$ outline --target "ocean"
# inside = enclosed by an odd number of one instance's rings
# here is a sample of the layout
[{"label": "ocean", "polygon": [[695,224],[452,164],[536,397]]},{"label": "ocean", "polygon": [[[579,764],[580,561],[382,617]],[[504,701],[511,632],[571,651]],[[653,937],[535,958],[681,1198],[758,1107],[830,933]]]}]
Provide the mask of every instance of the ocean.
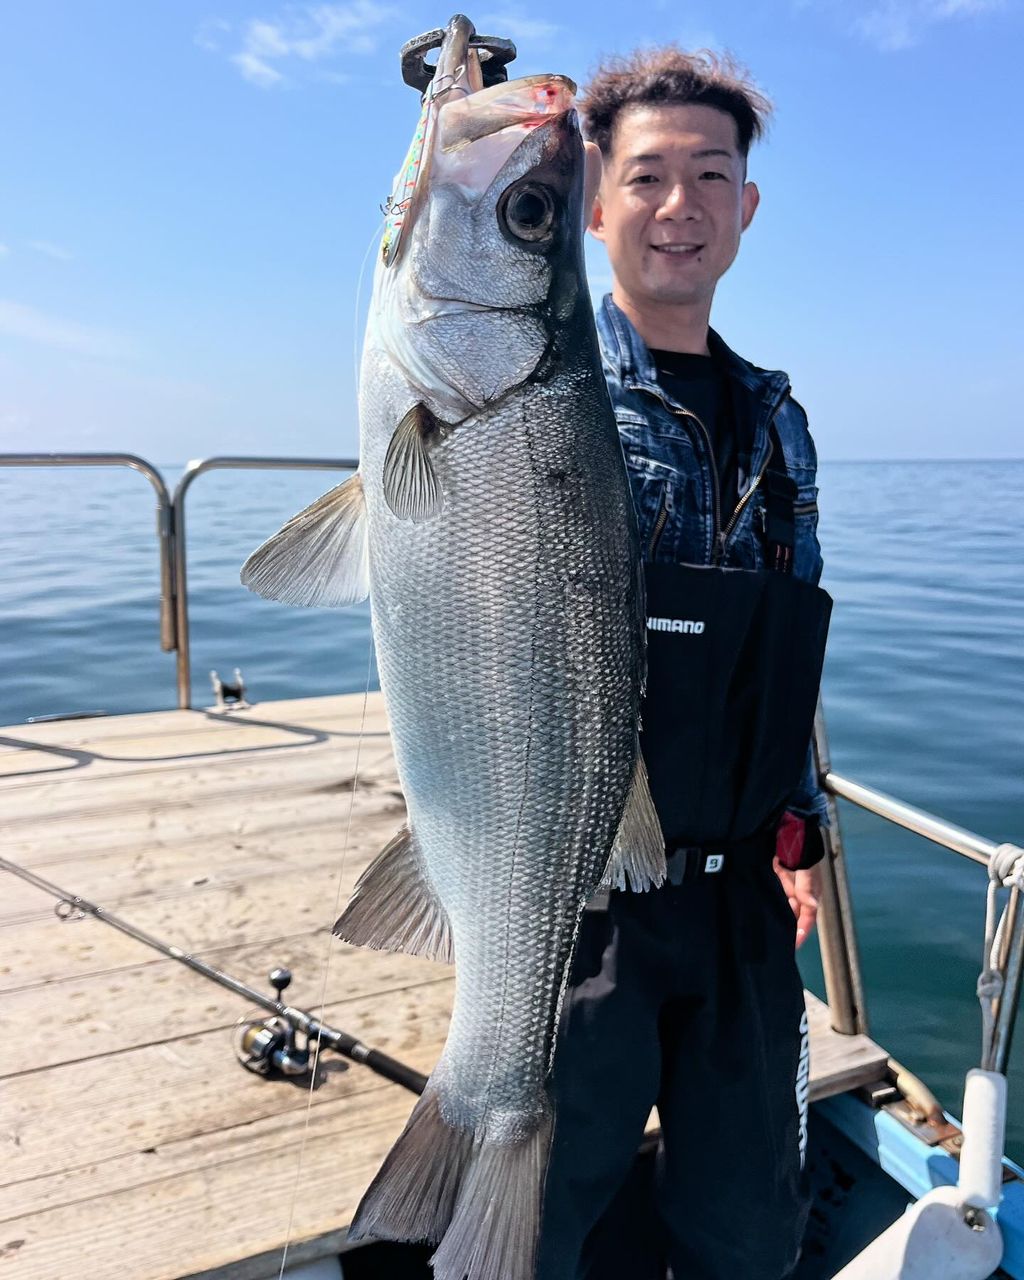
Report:
[{"label": "ocean", "polygon": [[[1024,845],[1024,525],[1019,514],[1024,462],[931,462],[823,463],[820,508],[826,585],[835,602],[823,690],[834,769],[990,838]],[[30,716],[100,710],[114,714],[176,706],[175,659],[159,650],[159,578],[152,489],[141,475],[121,470],[0,470],[0,724],[18,724]],[[980,1054],[980,1014],[974,991],[981,960],[986,878],[983,869],[844,803],[840,807],[873,1037],[927,1082],[947,1108],[959,1114],[964,1074]],[[213,472],[197,479],[187,500],[193,705],[211,705],[209,670],[228,676],[240,666],[253,701],[362,690],[370,671],[368,611],[299,610],[263,602],[239,586],[238,569],[247,554],[288,517],[340,478],[331,473]],[[1024,1159],[1024,1076],[1019,1045],[1011,1059],[1008,1151]],[[824,994],[814,939],[800,953],[806,984]],[[181,467],[160,468],[171,486]]]}]

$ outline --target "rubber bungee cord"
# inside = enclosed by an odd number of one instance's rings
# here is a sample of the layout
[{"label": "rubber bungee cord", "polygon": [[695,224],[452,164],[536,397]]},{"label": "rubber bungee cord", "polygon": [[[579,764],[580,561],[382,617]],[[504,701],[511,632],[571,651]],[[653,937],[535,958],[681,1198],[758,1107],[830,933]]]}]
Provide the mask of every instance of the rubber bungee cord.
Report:
[{"label": "rubber bungee cord", "polygon": [[[369,639],[367,665],[349,804],[334,907],[327,929],[327,946],[323,968],[323,977],[318,1014],[320,1021],[324,1017],[331,959],[334,948],[332,925],[339,917],[345,866],[350,843],[362,748],[364,737],[374,650],[372,630]],[[309,1126],[320,1053],[321,1042],[318,1036],[315,1042],[310,1070],[310,1080],[295,1172],[290,1198],[287,1224],[278,1280],[283,1280],[294,1222],[294,1217]],[[363,282],[370,255],[377,243],[383,226],[382,222],[375,228],[363,257],[357,281],[354,321],[354,381],[357,403],[360,383],[360,363],[359,322]]]},{"label": "rubber bungee cord", "polygon": [[977,992],[981,1007],[983,1027],[981,1064],[983,1069],[993,1070],[996,1007],[1003,993],[1004,981],[1001,960],[1003,938],[1007,917],[1007,908],[998,914],[998,895],[1001,888],[1016,889],[1024,893],[1024,853],[1014,844],[1002,844],[994,851],[989,860],[989,880],[986,903],[986,918],[983,969],[977,982]]}]

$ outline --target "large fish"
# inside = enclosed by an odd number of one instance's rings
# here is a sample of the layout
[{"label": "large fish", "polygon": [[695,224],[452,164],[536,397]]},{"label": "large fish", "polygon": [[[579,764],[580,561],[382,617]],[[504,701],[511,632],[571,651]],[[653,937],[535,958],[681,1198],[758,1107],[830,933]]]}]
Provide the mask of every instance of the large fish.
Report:
[{"label": "large fish", "polygon": [[360,472],[303,512],[248,560],[242,579],[260,593],[295,603],[345,604],[370,593],[377,657],[409,822],[364,874],[334,931],[349,942],[456,961],[456,992],[448,1039],[422,1098],[359,1207],[351,1235],[440,1242],[432,1262],[439,1280],[530,1280],[552,1120],[547,1086],[558,1016],[581,911],[601,882],[642,890],[664,878],[664,849],[637,746],[644,640],[637,533],[616,425],[603,380],[582,255],[585,155],[568,80],[551,74],[483,88],[469,21],[457,16],[448,29],[413,148],[399,176],[377,271],[361,376]]}]

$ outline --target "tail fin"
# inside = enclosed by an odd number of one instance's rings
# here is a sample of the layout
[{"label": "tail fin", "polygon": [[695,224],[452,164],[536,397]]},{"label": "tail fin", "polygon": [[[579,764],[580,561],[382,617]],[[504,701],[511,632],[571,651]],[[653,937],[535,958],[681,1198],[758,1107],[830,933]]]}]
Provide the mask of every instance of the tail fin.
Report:
[{"label": "tail fin", "polygon": [[533,1280],[543,1185],[551,1137],[551,1120],[547,1117],[531,1135],[516,1144],[475,1139],[472,1132],[447,1126],[441,1115],[436,1094],[430,1085],[362,1200],[348,1235],[352,1241],[368,1236],[392,1240],[441,1242],[431,1261],[436,1280]]},{"label": "tail fin", "polygon": [[473,1132],[448,1126],[441,1116],[436,1093],[429,1082],[426,1090],[415,1106],[406,1125],[360,1202],[348,1234],[353,1242],[367,1236],[400,1241],[436,1243],[441,1240],[452,1217],[458,1192],[473,1149]]},{"label": "tail fin", "polygon": [[533,1280],[541,1210],[541,1199],[551,1138],[550,1117],[532,1135],[516,1144],[478,1143],[463,1183],[449,1227],[431,1261],[436,1280]]}]

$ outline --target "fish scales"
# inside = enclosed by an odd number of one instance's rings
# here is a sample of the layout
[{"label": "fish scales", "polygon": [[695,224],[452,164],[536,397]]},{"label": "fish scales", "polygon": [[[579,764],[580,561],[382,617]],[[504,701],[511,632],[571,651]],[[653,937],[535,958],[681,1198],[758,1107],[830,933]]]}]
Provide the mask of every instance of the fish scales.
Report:
[{"label": "fish scales", "polygon": [[435,82],[397,189],[378,264],[360,380],[360,472],[294,518],[247,561],[242,580],[262,594],[294,603],[343,605],[370,595],[378,664],[409,821],[359,880],[335,932],[350,942],[456,961],[456,991],[448,1039],[422,1097],[360,1205],[349,1236],[432,1241],[436,1280],[531,1280],[552,1122],[548,1083],[560,1003],[582,910],[603,876],[618,887],[647,888],[665,876],[664,849],[638,750],[638,716],[644,657],[638,538],[618,435],[601,368],[582,255],[584,149],[572,107],[573,86],[563,78],[538,76],[483,90],[465,18],[455,17],[444,36]]},{"label": "fish scales", "polygon": [[[457,991],[451,1029],[443,1060],[443,1115],[501,1141],[522,1128],[519,1112],[535,1121],[543,1111],[554,1012],[580,909],[604,870],[635,760],[635,691],[638,687],[635,570],[627,491],[606,481],[621,465],[619,445],[590,362],[567,372],[557,392],[538,385],[508,399],[497,412],[464,424],[437,453],[437,468],[445,494],[445,510],[426,526],[400,521],[372,493],[381,469],[371,448],[365,469],[370,527],[371,584],[378,662],[412,828],[436,889],[451,918],[457,961]],[[365,416],[381,411],[394,422],[410,406],[380,393],[389,376],[387,362],[369,358]]]}]

